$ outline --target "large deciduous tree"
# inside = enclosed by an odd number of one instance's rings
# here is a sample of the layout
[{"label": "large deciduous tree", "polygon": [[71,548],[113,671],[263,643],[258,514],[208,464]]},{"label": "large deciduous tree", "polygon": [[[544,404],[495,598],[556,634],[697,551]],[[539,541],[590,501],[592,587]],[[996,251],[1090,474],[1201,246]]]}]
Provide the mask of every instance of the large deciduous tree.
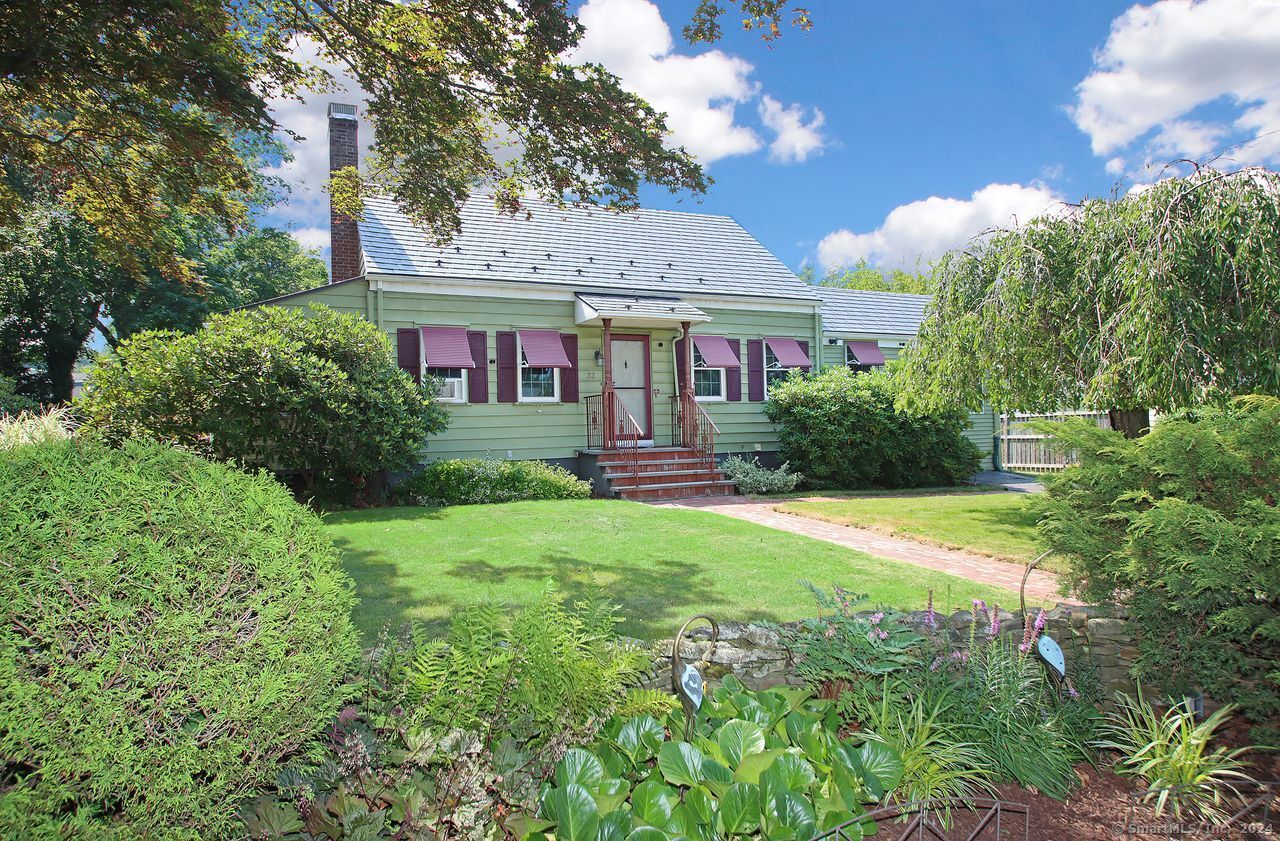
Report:
[{"label": "large deciduous tree", "polygon": [[[584,31],[562,0],[190,0],[18,0],[0,5],[0,167],[29,171],[98,232],[94,246],[114,263],[136,271],[148,261],[171,277],[190,277],[191,266],[158,234],[174,210],[234,227],[244,221],[254,183],[252,163],[238,147],[280,130],[267,106],[270,99],[333,86],[325,65],[339,67],[363,88],[376,136],[366,173],[340,172],[333,191],[341,211],[358,213],[361,195],[371,187],[392,195],[411,216],[442,238],[457,230],[459,202],[476,186],[490,187],[500,206],[515,213],[525,193],[631,207],[643,180],[677,191],[704,192],[710,181],[688,152],[667,148],[666,117],[620,86],[619,79],[599,65],[572,66],[566,59]],[[790,4],[779,0],[739,0],[748,26],[774,38]],[[716,39],[725,6],[704,0],[689,33],[698,40]],[[0,184],[0,223],[12,224],[31,204],[25,195]],[[306,44],[317,45],[319,63],[302,59]],[[793,10],[797,24],[808,26],[804,10]]]},{"label": "large deciduous tree", "polygon": [[113,347],[131,334],[150,329],[196,330],[212,312],[323,284],[327,276],[324,261],[304,251],[288,233],[272,229],[251,229],[229,239],[214,222],[175,218],[164,231],[177,253],[193,266],[192,278],[176,282],[168,280],[157,267],[145,263],[136,274],[102,259],[94,247],[96,232],[83,220],[57,206],[34,204],[20,225],[0,228],[0,375],[16,380],[22,393],[45,402],[62,402],[71,398],[73,368],[84,356],[95,330]]},{"label": "large deciduous tree", "polygon": [[807,283],[831,287],[870,291],[918,294],[930,294],[930,276],[924,273],[911,273],[900,269],[884,270],[873,267],[865,258],[861,258],[852,265],[830,267],[819,279],[812,267],[807,265],[799,275]]},{"label": "large deciduous tree", "polygon": [[904,401],[925,407],[960,405],[976,409],[984,397],[998,410],[1048,411],[1072,406],[1112,410],[1113,427],[1137,435],[1149,408],[1163,411],[1205,404],[1222,404],[1235,395],[1280,392],[1280,174],[1252,167],[1234,173],[1205,169],[1109,199],[1097,199],[1047,213],[1015,229],[997,231],[942,259],[935,274],[936,296],[916,342],[903,355]]}]

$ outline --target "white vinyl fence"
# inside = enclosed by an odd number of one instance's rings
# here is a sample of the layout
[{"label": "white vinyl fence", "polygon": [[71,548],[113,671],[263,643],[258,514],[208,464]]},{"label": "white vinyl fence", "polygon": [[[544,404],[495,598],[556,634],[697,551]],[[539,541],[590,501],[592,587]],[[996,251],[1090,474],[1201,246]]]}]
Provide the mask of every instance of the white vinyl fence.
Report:
[{"label": "white vinyl fence", "polygon": [[1111,428],[1107,411],[1073,410],[1042,414],[1024,413],[1002,414],[1000,418],[998,455],[1001,469],[1011,471],[1058,471],[1075,462],[1071,454],[1060,452],[1051,446],[1047,436],[1026,427],[1027,422],[1040,420],[1061,421],[1070,418],[1081,418],[1094,421],[1100,428]]}]

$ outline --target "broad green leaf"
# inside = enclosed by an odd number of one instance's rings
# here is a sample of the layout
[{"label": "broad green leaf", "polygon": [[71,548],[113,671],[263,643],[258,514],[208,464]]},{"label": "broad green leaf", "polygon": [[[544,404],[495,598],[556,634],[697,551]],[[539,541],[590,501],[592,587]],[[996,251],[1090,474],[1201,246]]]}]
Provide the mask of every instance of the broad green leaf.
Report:
[{"label": "broad green leaf", "polygon": [[605,777],[604,764],[593,754],[580,748],[570,748],[556,765],[555,774],[555,782],[558,788],[576,784],[589,788],[593,787]]},{"label": "broad green leaf", "polygon": [[816,775],[812,766],[803,758],[790,753],[784,753],[777,758],[762,775],[762,783],[765,773],[769,776],[770,780],[775,781],[779,784],[781,790],[786,790],[794,792],[805,792],[816,780]]},{"label": "broad green leaf", "polygon": [[543,806],[548,818],[556,821],[555,834],[557,841],[595,841],[600,819],[596,804],[590,793],[581,784],[571,784],[561,788],[556,788],[546,793],[543,798]]},{"label": "broad green leaf", "polygon": [[667,782],[677,785],[692,786],[702,781],[701,770],[705,757],[697,748],[687,742],[664,742],[658,753],[658,766]]},{"label": "broad green leaf", "polygon": [[[843,810],[837,810],[824,813],[818,823],[818,832],[825,832],[848,822],[853,821],[856,816],[851,812]],[[864,835],[862,823],[851,823],[841,828],[839,838],[851,841],[862,839]]]},{"label": "broad green leaf", "polygon": [[716,740],[729,767],[736,768],[745,755],[763,752],[765,748],[765,740],[763,731],[759,725],[753,722],[742,720],[732,720],[721,726],[716,735]]},{"label": "broad green leaf", "polygon": [[792,745],[802,748],[810,758],[820,761],[825,760],[828,752],[828,745],[823,735],[824,733],[820,719],[805,714],[792,712],[784,720],[787,737]]},{"label": "broad green leaf", "polygon": [[597,841],[624,841],[632,827],[632,815],[630,811],[625,809],[617,809],[601,816],[597,837]]},{"label": "broad green leaf", "polygon": [[778,686],[772,688],[770,691],[783,697],[787,702],[789,710],[794,711],[801,710],[805,702],[812,697],[812,690],[804,687]]},{"label": "broad green leaf", "polygon": [[636,818],[645,823],[655,826],[665,826],[670,819],[673,810],[679,799],[677,791],[657,780],[649,780],[636,786],[631,797],[632,811]]},{"label": "broad green leaf", "polygon": [[761,773],[771,765],[785,751],[778,749],[773,749],[745,756],[734,773],[734,778],[740,782],[759,783]]},{"label": "broad green leaf", "polygon": [[616,740],[618,745],[636,763],[652,758],[657,752],[665,737],[665,732],[657,720],[650,716],[644,715],[631,718],[621,727]]},{"label": "broad green leaf", "polygon": [[901,780],[904,770],[903,760],[895,749],[881,742],[875,741],[867,741],[858,750],[858,757],[867,786],[880,797],[895,788]]},{"label": "broad green leaf", "polygon": [[699,786],[691,789],[684,795],[684,806],[693,814],[698,824],[710,824],[714,821],[716,809],[715,801],[703,787]]},{"label": "broad green leaf", "polygon": [[737,834],[744,834],[754,831],[759,824],[760,816],[760,791],[758,786],[750,783],[734,783],[721,798],[717,821],[717,827],[721,835],[730,836]]},{"label": "broad green leaf", "polygon": [[634,764],[628,756],[610,745],[601,743],[594,746],[592,750],[601,761],[608,775],[614,777],[624,777],[634,768]]},{"label": "broad green leaf", "polygon": [[783,791],[774,795],[771,806],[772,816],[779,826],[791,829],[798,841],[806,841],[816,835],[816,814],[805,797],[790,791]]},{"label": "broad green leaf", "polygon": [[617,810],[625,801],[630,791],[630,783],[623,779],[606,779],[599,782],[593,791],[599,813],[604,814]]},{"label": "broad green leaf", "polygon": [[626,837],[626,841],[668,841],[672,837],[663,830],[650,826],[636,828]]},{"label": "broad green leaf", "polygon": [[709,758],[703,761],[701,771],[704,785],[712,791],[717,797],[721,797],[733,781],[733,773],[729,768]]}]

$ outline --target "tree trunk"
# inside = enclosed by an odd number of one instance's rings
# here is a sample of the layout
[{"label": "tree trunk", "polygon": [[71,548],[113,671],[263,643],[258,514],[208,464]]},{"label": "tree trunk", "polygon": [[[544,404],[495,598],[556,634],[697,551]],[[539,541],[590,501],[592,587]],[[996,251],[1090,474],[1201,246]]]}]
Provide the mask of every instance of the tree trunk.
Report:
[{"label": "tree trunk", "polygon": [[1135,439],[1149,432],[1150,418],[1148,409],[1110,409],[1108,413],[1111,428],[1122,433],[1126,438]]}]

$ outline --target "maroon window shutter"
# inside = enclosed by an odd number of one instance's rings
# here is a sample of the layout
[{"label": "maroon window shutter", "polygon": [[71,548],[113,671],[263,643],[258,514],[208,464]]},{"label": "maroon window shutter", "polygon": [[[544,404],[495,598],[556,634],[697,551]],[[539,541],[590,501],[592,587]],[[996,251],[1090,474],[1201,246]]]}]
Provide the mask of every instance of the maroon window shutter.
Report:
[{"label": "maroon window shutter", "polygon": [[[806,341],[798,341],[798,344],[806,357],[812,358],[809,354],[809,343]],[[800,369],[806,372],[810,371],[812,366],[804,366]]]},{"label": "maroon window shutter", "polygon": [[677,372],[677,389],[681,394],[687,386],[687,377],[689,368],[688,358],[687,343],[685,339],[680,339],[675,342],[675,356]]},{"label": "maroon window shutter", "polygon": [[765,397],[764,352],[762,340],[748,340],[747,345],[748,369],[748,400],[757,402],[763,401]]},{"label": "maroon window shutter", "polygon": [[497,402],[504,403],[517,403],[518,387],[518,368],[516,334],[514,331],[500,331],[496,333],[497,349]]},{"label": "maroon window shutter", "polygon": [[399,328],[397,332],[397,361],[398,367],[410,373],[416,382],[421,382],[419,343],[419,332],[417,328]]},{"label": "maroon window shutter", "polygon": [[574,403],[579,401],[579,377],[578,338],[576,334],[559,334],[565,353],[572,367],[560,369],[560,386],[561,402]]},{"label": "maroon window shutter", "polygon": [[487,334],[483,331],[467,331],[467,338],[472,361],[475,367],[471,369],[468,375],[468,403],[488,403],[488,372],[487,349]]},{"label": "maroon window shutter", "polygon": [[[726,399],[734,403],[742,400],[742,380],[740,367],[726,368],[727,388]],[[740,341],[736,339],[728,339],[727,343],[735,358],[740,360]]]}]

